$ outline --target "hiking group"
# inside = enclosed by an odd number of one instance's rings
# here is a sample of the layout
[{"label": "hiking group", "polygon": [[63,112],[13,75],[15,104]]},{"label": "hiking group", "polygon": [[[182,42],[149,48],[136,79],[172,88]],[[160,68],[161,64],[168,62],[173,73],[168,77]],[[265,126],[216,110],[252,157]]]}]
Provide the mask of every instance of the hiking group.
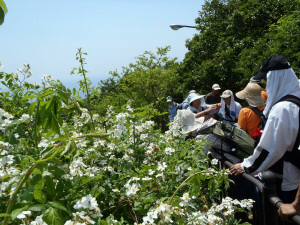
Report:
[{"label": "hiking group", "polygon": [[[268,170],[274,172],[278,188],[277,193],[284,203],[278,211],[281,218],[288,221],[291,215],[300,214],[300,192],[298,188],[300,184],[300,137],[299,133],[300,121],[299,117],[300,97],[300,88],[299,81],[286,57],[275,55],[270,57],[265,60],[256,76],[252,77],[246,87],[242,91],[235,93],[236,97],[247,102],[248,106],[243,108],[234,98],[232,90],[226,90],[220,94],[221,87],[217,84],[212,85],[212,92],[207,95],[201,95],[192,90],[182,104],[174,103],[170,97],[166,100],[171,103],[169,108],[170,116],[170,121],[176,122],[180,121],[183,134],[187,134],[189,138],[194,138],[198,141],[207,140],[206,144],[205,153],[210,152],[215,159],[224,157],[234,164],[230,169],[232,175],[237,176],[243,173],[260,176],[261,172]],[[265,89],[261,88],[263,79],[265,83]],[[246,149],[249,144],[250,148]],[[248,154],[241,154],[243,152]]]}]

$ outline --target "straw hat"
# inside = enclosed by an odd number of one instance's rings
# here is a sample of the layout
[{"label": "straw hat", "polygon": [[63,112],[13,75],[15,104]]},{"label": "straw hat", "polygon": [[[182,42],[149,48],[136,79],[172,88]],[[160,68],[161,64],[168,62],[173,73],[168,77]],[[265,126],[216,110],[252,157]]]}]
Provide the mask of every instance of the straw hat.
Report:
[{"label": "straw hat", "polygon": [[258,84],[254,83],[248,83],[248,85],[241,91],[235,94],[240,99],[246,100],[250,106],[256,107],[266,105],[261,97],[261,93],[262,89]]},{"label": "straw hat", "polygon": [[182,127],[182,134],[187,134],[194,131],[202,126],[204,122],[204,117],[196,118],[195,119],[195,115],[192,111],[188,110],[178,110],[177,115],[180,119]]}]

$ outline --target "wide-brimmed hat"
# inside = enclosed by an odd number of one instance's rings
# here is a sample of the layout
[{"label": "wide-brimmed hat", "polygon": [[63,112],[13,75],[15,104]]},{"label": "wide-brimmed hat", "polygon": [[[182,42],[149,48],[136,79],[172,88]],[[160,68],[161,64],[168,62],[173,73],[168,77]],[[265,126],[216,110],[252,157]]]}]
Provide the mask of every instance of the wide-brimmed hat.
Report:
[{"label": "wide-brimmed hat", "polygon": [[265,78],[267,73],[270,71],[276,70],[280,70],[287,69],[291,68],[291,66],[287,59],[285,57],[277,55],[275,55],[266,59],[263,63],[259,73],[255,75],[254,79],[256,80],[260,80]]},{"label": "wide-brimmed hat", "polygon": [[236,93],[236,96],[240,99],[246,100],[250,106],[256,107],[266,105],[261,97],[261,93],[262,89],[258,84],[254,83],[248,83],[248,85],[241,91]]},{"label": "wide-brimmed hat", "polygon": [[196,130],[202,126],[204,122],[205,117],[195,118],[195,114],[190,110],[189,109],[187,110],[178,110],[177,115],[178,116],[180,121],[181,121],[182,130],[182,134],[187,134]]},{"label": "wide-brimmed hat", "polygon": [[203,98],[205,95],[200,95],[196,93],[192,93],[191,96],[189,103],[191,106],[191,103],[195,101],[196,100]]},{"label": "wide-brimmed hat", "polygon": [[214,84],[212,87],[213,90],[220,90],[221,89],[219,85],[218,84]]},{"label": "wide-brimmed hat", "polygon": [[231,97],[232,93],[233,92],[229,90],[225,90],[220,97],[222,98],[226,98]]}]

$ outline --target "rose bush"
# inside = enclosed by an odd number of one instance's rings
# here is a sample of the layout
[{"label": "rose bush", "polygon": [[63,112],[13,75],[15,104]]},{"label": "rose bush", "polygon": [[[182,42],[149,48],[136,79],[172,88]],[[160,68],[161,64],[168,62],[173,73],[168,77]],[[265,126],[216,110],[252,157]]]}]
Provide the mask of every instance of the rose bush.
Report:
[{"label": "rose bush", "polygon": [[[133,109],[129,101],[120,114],[115,112],[109,105],[105,117],[100,117],[97,113],[84,108],[75,90],[72,93],[59,82],[53,80],[48,76],[43,79],[43,87],[21,82],[16,74],[0,73],[3,82],[9,90],[1,93],[0,164],[0,224],[177,224],[239,224],[233,214],[241,211],[250,212],[253,202],[249,200],[239,201],[224,197],[229,184],[228,170],[219,170],[202,151],[205,143],[198,143],[193,140],[187,140],[181,135],[179,124],[174,123],[165,134],[156,129],[147,108]],[[29,70],[21,72],[28,74]]]}]

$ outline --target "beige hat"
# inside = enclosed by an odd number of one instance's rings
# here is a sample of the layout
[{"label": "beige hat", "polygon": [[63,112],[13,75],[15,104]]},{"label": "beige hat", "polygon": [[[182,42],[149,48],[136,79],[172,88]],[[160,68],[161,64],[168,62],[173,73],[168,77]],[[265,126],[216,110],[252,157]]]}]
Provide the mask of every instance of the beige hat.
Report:
[{"label": "beige hat", "polygon": [[231,97],[232,93],[233,92],[229,90],[225,90],[220,97],[222,98],[226,98]]},{"label": "beige hat", "polygon": [[220,90],[221,89],[219,85],[218,84],[214,84],[212,87],[213,90]]},{"label": "beige hat", "polygon": [[195,119],[195,114],[190,110],[178,110],[177,115],[180,119],[182,128],[182,134],[187,134],[196,130],[202,126],[204,122],[204,117],[196,118]]},{"label": "beige hat", "polygon": [[249,105],[255,107],[257,107],[265,105],[265,104],[262,98],[261,97],[261,93],[262,89],[258,84],[254,83],[248,83],[246,87],[241,91],[235,94],[240,99],[246,100]]}]

